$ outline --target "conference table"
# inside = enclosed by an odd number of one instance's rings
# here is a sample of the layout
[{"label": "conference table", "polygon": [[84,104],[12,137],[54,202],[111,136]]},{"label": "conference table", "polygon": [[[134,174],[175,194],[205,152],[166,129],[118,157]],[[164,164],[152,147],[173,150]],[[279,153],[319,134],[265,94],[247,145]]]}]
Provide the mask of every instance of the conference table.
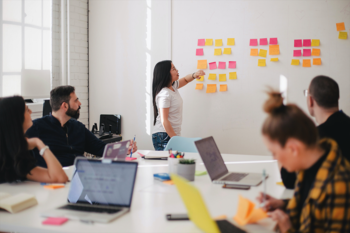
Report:
[{"label": "conference table", "polygon": [[[169,185],[153,179],[153,173],[159,173],[168,172],[168,160],[145,160],[137,153],[133,154],[139,164],[130,212],[107,224],[97,223],[84,223],[77,220],[70,220],[60,226],[43,225],[44,218],[39,215],[46,210],[66,204],[70,183],[63,188],[54,190],[44,189],[40,183],[29,181],[18,183],[8,183],[0,185],[0,192],[15,194],[23,192],[35,195],[39,204],[15,214],[11,214],[5,211],[0,211],[0,231],[13,232],[153,232],[160,232],[164,233],[171,232],[202,232],[192,221],[167,221],[165,215],[171,213],[187,213],[186,209],[174,185]],[[212,217],[214,218],[221,215],[226,215],[228,220],[237,225],[232,218],[237,212],[239,195],[249,199],[257,205],[256,196],[263,191],[263,184],[249,190],[225,189],[219,184],[213,184],[208,174],[195,177],[195,181],[189,182],[198,188]],[[277,198],[290,198],[294,190],[287,190],[282,186],[276,183],[281,181],[277,161],[272,156],[250,155],[221,154],[229,171],[262,173],[264,168],[269,176],[266,181],[267,193]],[[273,232],[274,223],[269,217],[254,224],[249,224],[240,228],[250,232]],[[186,158],[192,158],[196,160],[196,171],[206,171],[205,167],[198,153],[186,153]],[[71,178],[74,166],[64,168],[67,174]],[[146,154],[152,151],[138,150],[142,154]]]}]

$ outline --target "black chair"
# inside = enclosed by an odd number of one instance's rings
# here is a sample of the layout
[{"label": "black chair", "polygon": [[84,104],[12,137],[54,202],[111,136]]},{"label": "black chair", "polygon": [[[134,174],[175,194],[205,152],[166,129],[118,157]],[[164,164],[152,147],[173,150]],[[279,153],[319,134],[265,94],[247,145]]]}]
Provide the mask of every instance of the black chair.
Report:
[{"label": "black chair", "polygon": [[44,100],[43,109],[43,116],[50,115],[52,111],[51,105],[50,104],[50,100]]}]

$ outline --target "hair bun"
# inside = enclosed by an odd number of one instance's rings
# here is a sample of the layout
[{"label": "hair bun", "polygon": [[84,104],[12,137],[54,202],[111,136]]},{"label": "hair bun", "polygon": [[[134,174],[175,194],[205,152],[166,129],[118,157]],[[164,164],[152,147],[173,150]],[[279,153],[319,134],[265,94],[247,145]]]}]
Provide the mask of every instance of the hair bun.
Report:
[{"label": "hair bun", "polygon": [[283,101],[282,93],[272,90],[268,90],[267,93],[269,97],[268,99],[263,106],[263,109],[266,113],[271,114],[277,110],[284,106]]}]

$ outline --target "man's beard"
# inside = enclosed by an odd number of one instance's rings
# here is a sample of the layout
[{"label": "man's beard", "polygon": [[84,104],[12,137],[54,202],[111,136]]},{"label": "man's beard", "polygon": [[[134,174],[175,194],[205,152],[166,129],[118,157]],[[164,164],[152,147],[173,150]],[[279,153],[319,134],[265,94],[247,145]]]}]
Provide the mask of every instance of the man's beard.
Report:
[{"label": "man's beard", "polygon": [[68,104],[69,107],[66,113],[66,115],[67,115],[75,119],[78,119],[80,115],[79,109],[80,111],[80,105],[79,108],[76,110],[72,109]]}]

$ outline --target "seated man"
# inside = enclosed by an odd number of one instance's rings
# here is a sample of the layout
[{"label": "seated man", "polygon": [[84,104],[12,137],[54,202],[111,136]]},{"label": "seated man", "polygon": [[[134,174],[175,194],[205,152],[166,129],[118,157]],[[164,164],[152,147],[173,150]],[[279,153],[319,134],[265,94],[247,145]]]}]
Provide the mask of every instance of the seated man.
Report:
[{"label": "seated man", "polygon": [[[339,97],[339,88],[337,83],[331,78],[324,76],[316,76],[311,82],[309,88],[305,93],[307,97],[307,105],[311,116],[315,117],[317,123],[319,124],[317,128],[320,139],[323,138],[332,138],[337,142],[343,156],[350,162],[350,117],[345,114],[341,109],[340,112],[338,103]],[[281,177],[286,188],[294,189],[296,178],[296,173],[288,173],[285,168],[282,167],[281,172]]]},{"label": "seated man", "polygon": [[[74,164],[75,157],[82,156],[86,152],[101,157],[103,153],[106,143],[100,140],[85,127],[86,126],[77,120],[80,114],[80,107],[81,103],[75,93],[75,88],[67,85],[68,86],[60,86],[54,89],[50,93],[50,102],[52,110],[52,115],[42,117],[33,121],[33,126],[26,132],[27,138],[37,137],[41,139],[50,149],[57,158],[62,166],[70,166]],[[34,150],[35,157],[36,157],[38,166],[47,167],[46,163],[40,155],[38,150]],[[128,152],[129,154],[133,147],[133,151],[137,150],[136,142],[132,141],[129,148]]]}]

